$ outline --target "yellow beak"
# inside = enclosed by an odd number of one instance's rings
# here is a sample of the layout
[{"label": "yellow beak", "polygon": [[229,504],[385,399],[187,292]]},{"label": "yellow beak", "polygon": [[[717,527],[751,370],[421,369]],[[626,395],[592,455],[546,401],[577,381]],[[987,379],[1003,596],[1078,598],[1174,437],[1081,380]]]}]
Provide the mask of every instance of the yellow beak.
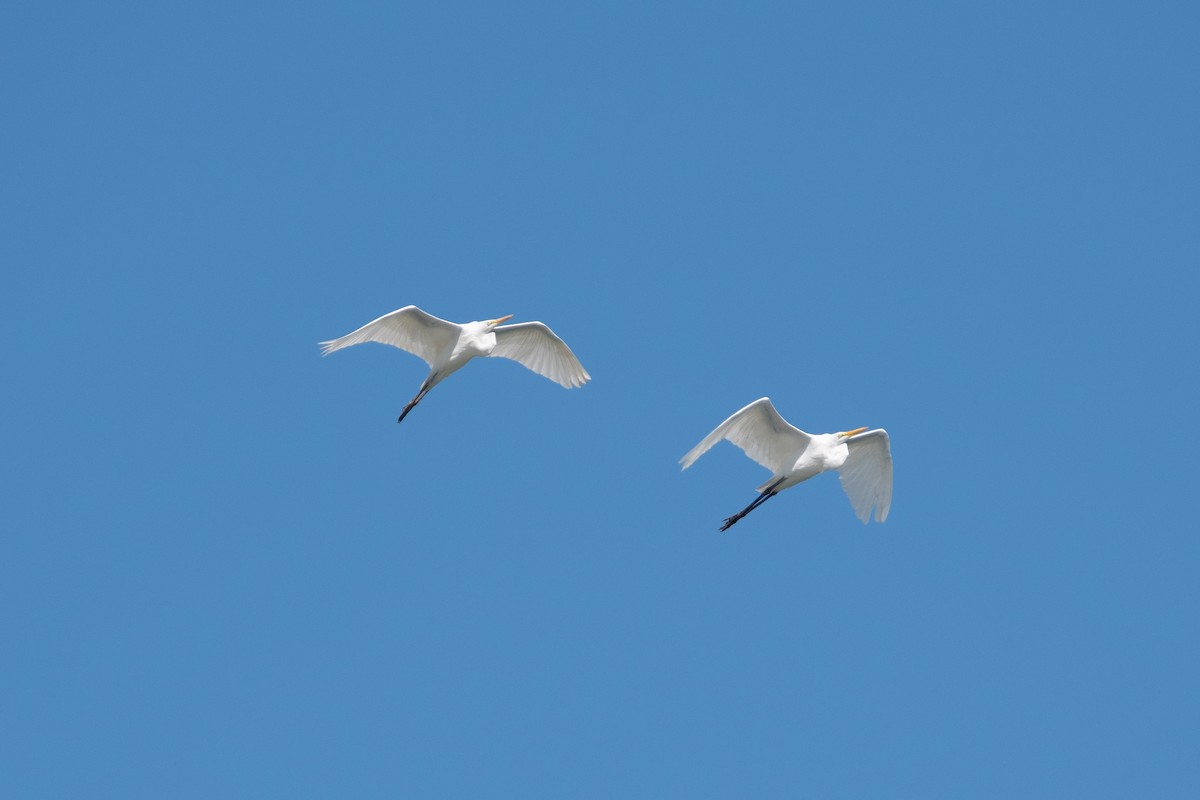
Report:
[{"label": "yellow beak", "polygon": [[869,427],[861,427],[844,433],[844,437],[849,438],[860,433],[867,431]]},{"label": "yellow beak", "polygon": [[514,315],[510,314],[489,321],[489,324],[494,325],[492,326],[498,325],[512,318]]}]

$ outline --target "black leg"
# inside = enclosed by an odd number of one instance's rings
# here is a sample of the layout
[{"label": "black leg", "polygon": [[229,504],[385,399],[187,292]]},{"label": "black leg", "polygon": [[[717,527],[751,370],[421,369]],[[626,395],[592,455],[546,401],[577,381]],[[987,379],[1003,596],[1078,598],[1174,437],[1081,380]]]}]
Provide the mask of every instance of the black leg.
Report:
[{"label": "black leg", "polygon": [[430,389],[423,387],[418,393],[404,408],[398,418],[397,423],[402,422],[403,420],[408,414],[421,400]]},{"label": "black leg", "polygon": [[784,478],[781,478],[764,489],[754,501],[741,511],[725,520],[723,525],[719,531],[725,531],[764,502],[779,493],[774,489],[783,482]]}]

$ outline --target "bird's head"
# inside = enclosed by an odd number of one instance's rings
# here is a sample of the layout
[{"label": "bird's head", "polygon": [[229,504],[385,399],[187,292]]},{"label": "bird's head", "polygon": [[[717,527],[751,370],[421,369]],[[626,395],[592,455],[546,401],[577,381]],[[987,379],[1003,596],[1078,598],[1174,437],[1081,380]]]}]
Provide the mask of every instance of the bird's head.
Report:
[{"label": "bird's head", "polygon": [[501,324],[513,317],[514,315],[510,314],[504,316],[486,321],[487,328],[491,331]]},{"label": "bird's head", "polygon": [[843,442],[854,436],[864,432],[868,430],[868,427],[861,427],[850,431],[842,432],[837,433],[839,440]]}]

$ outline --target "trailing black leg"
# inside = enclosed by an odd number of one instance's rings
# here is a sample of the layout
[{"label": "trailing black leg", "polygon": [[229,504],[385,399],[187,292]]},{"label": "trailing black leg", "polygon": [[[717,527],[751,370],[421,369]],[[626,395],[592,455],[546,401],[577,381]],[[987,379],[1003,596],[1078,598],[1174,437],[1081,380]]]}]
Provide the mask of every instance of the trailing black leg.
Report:
[{"label": "trailing black leg", "polygon": [[755,500],[745,508],[733,516],[726,518],[720,531],[725,531],[764,502],[779,493],[774,489],[783,482],[784,478],[781,478],[765,488]]},{"label": "trailing black leg", "polygon": [[402,422],[405,417],[423,398],[429,390],[429,388],[423,387],[418,393],[403,409],[396,422]]}]

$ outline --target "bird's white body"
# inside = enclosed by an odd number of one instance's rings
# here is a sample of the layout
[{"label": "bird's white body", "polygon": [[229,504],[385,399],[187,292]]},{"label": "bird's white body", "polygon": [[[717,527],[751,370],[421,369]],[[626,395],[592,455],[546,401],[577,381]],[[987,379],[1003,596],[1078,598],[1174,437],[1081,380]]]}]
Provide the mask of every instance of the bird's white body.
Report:
[{"label": "bird's white body", "polygon": [[885,430],[862,428],[847,432],[824,434],[807,434],[786,422],[765,396],[735,412],[680,460],[685,470],[718,441],[728,440],[743,450],[750,458],[772,471],[772,477],[756,489],[763,495],[744,511],[726,521],[726,528],[771,496],[827,471],[836,470],[858,517],[866,524],[874,507],[876,521],[885,522],[890,508],[892,489],[892,466],[889,437]]},{"label": "bird's white body", "polygon": [[800,483],[826,471],[839,469],[849,457],[849,447],[842,438],[835,434],[819,434],[810,436],[809,444],[798,454],[793,465],[785,474],[773,476],[784,480],[777,489],[780,491]]},{"label": "bird's white body", "polygon": [[470,322],[461,325],[457,337],[443,348],[434,359],[430,386],[434,385],[462,367],[473,358],[489,356],[495,348],[497,338],[495,333],[486,322]]},{"label": "bird's white body", "polygon": [[418,393],[399,416],[401,420],[432,388],[474,358],[491,356],[509,358],[567,388],[582,386],[591,378],[567,345],[540,321],[502,325],[511,315],[491,320],[457,324],[435,317],[414,306],[407,306],[383,316],[340,338],[320,343],[326,355],[342,348],[370,341],[391,345],[418,356],[431,367]]}]

